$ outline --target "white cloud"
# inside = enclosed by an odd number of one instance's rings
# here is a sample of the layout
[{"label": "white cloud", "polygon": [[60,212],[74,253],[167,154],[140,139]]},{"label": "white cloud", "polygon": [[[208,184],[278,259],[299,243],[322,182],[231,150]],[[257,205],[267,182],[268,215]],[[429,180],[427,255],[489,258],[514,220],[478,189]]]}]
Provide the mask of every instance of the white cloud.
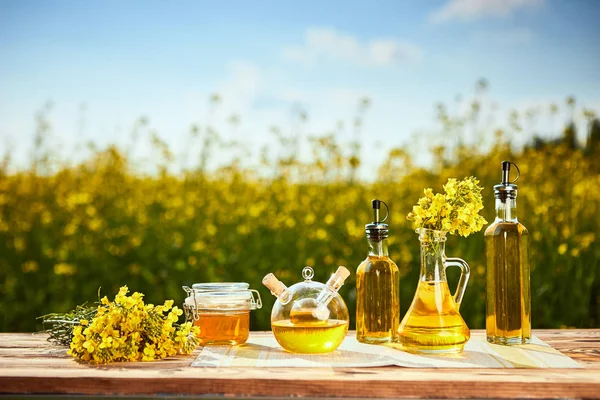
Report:
[{"label": "white cloud", "polygon": [[293,87],[293,82],[286,82],[285,87],[277,88],[272,91],[273,97],[289,104],[298,104],[302,106],[309,106],[319,108],[330,106],[338,107],[340,111],[355,111],[360,99],[366,96],[366,89],[362,90],[357,88],[343,87],[335,87],[314,89],[310,90]]},{"label": "white cloud", "polygon": [[228,109],[239,113],[247,111],[251,108],[253,102],[261,94],[263,83],[263,73],[257,65],[247,61],[234,61],[228,67],[227,79],[222,84],[218,86],[215,92],[219,94],[223,99]]},{"label": "white cloud", "polygon": [[527,28],[516,28],[509,30],[487,30],[475,32],[473,36],[475,41],[486,44],[514,45],[530,43],[534,38],[534,32]]},{"label": "white cloud", "polygon": [[361,42],[354,36],[328,28],[310,28],[305,32],[304,43],[300,46],[284,48],[284,56],[287,60],[309,64],[325,60],[333,60],[349,62],[362,66],[375,67],[381,67],[402,64],[420,62],[423,53],[419,47],[411,43],[390,38],[379,38],[365,42]]},{"label": "white cloud", "polygon": [[279,91],[275,96],[279,100],[291,103],[305,103],[309,101],[309,96],[305,90],[293,88],[286,87]]},{"label": "white cloud", "polygon": [[[180,111],[186,121],[200,122],[207,123],[206,119],[210,118],[212,123],[219,119],[228,118],[234,114],[238,116],[249,113],[253,108],[255,102],[266,90],[267,83],[264,77],[268,74],[264,69],[249,61],[243,60],[237,60],[227,64],[223,70],[223,77],[212,85],[203,87],[202,90],[197,89],[188,89],[183,95],[181,100],[184,104]],[[211,105],[213,93],[219,96],[218,104]]]},{"label": "white cloud", "polygon": [[520,9],[530,7],[536,7],[542,5],[545,0],[449,0],[444,6],[434,11],[430,16],[430,20],[434,22],[445,22],[453,20],[461,20],[465,21],[474,20],[486,17],[504,17]]}]

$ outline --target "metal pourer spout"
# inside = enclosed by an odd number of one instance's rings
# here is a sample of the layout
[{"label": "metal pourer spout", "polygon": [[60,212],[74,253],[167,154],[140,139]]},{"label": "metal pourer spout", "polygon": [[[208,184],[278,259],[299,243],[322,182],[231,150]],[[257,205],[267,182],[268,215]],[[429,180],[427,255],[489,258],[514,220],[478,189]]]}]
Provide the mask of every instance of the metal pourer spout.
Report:
[{"label": "metal pourer spout", "polygon": [[511,162],[507,161],[503,161],[502,164],[502,178],[501,183],[504,185],[511,183],[509,178],[510,172],[510,168]]},{"label": "metal pourer spout", "polygon": [[[501,183],[494,186],[494,191],[495,197],[503,201],[504,202],[508,199],[515,199],[517,195],[517,186],[515,183],[519,178],[520,174],[520,170],[516,164],[510,161],[502,161],[502,172]],[[510,177],[510,173],[511,165],[515,167],[517,171],[517,177],[511,181]]]},{"label": "metal pourer spout", "polygon": [[[379,240],[384,239],[388,237],[388,225],[384,223],[387,219],[389,214],[389,210],[387,205],[384,201],[377,199],[372,199],[373,218],[373,222],[365,225],[365,230],[368,238]],[[386,210],[386,215],[382,220],[380,215],[381,203],[385,206]]]},{"label": "metal pourer spout", "polygon": [[373,213],[374,215],[373,224],[378,224],[380,221],[380,212],[381,200],[375,199],[373,199],[372,202]]}]

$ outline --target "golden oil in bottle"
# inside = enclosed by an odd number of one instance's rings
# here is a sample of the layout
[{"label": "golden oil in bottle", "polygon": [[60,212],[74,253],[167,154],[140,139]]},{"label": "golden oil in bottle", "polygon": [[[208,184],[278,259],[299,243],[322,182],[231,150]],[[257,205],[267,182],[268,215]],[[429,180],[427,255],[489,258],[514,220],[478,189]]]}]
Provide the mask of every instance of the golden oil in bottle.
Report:
[{"label": "golden oil in bottle", "polygon": [[304,322],[294,323],[288,319],[272,322],[272,329],[276,339],[281,346],[289,351],[297,353],[326,353],[335,350],[341,343],[344,339],[348,330],[348,322],[343,320],[338,320],[330,319],[325,321],[313,322]]},{"label": "golden oil in bottle", "polygon": [[[431,354],[460,353],[470,338],[470,330],[460,314],[459,309],[470,275],[470,269],[467,263],[459,258],[446,257],[445,252],[446,232],[428,229],[418,228],[420,246],[420,276],[414,297],[410,307],[400,324],[399,331],[399,344],[402,349],[409,352]],[[460,267],[461,273],[455,294],[451,296],[446,277],[446,269],[451,266]]]},{"label": "golden oil in bottle", "polygon": [[314,274],[313,268],[306,266],[302,272],[305,281],[286,288],[272,273],[264,277],[263,282],[278,299],[274,304],[271,317],[271,325],[274,336],[280,345],[287,351],[298,353],[325,353],[333,351],[342,343],[348,330],[349,320],[347,308],[344,301],[338,292],[350,273],[345,267],[339,266],[337,270],[329,279],[326,284],[312,281]]},{"label": "golden oil in bottle", "polygon": [[502,164],[502,184],[494,186],[496,201],[496,220],[485,230],[486,264],[486,337],[489,342],[499,344],[518,344],[529,343],[531,336],[531,302],[528,230],[517,220],[516,208],[517,186],[509,180],[509,174],[511,162],[505,161]]},{"label": "golden oil in bottle", "polygon": [[213,344],[216,345],[235,345],[245,343],[249,335],[249,311],[215,312],[203,312],[201,310],[198,314],[198,319],[194,321],[194,325],[200,327],[200,333],[198,336],[201,345]]},{"label": "golden oil in bottle", "polygon": [[356,318],[357,340],[368,343],[376,343],[395,342],[397,337],[397,330],[399,323],[399,268],[386,256],[370,256],[358,267],[356,280],[357,288],[357,314]]},{"label": "golden oil in bottle", "polygon": [[395,263],[389,258],[387,245],[388,225],[379,220],[379,213],[380,203],[384,203],[379,200],[373,200],[374,222],[365,227],[370,248],[368,257],[358,266],[356,277],[357,302],[356,315],[356,324],[357,340],[366,343],[387,343],[396,342],[398,338],[399,314],[400,306],[399,295],[399,270]]},{"label": "golden oil in bottle", "polygon": [[493,224],[486,230],[485,239],[487,252],[486,257],[487,264],[486,279],[487,294],[486,305],[486,335],[489,342],[501,344],[518,344],[527,343],[531,337],[530,289],[528,280],[529,276],[529,264],[526,252],[528,237],[528,233],[525,227],[518,223],[501,223]]},{"label": "golden oil in bottle", "polygon": [[295,325],[305,324],[318,325],[327,325],[328,321],[327,319],[323,320],[320,320],[315,317],[315,309],[292,309],[290,312],[290,322]]},{"label": "golden oil in bottle", "polygon": [[470,336],[470,331],[460,314],[446,281],[419,281],[416,293],[410,309],[404,318],[399,331],[399,341],[402,345],[402,349],[410,352],[427,353],[450,353],[462,351]]}]

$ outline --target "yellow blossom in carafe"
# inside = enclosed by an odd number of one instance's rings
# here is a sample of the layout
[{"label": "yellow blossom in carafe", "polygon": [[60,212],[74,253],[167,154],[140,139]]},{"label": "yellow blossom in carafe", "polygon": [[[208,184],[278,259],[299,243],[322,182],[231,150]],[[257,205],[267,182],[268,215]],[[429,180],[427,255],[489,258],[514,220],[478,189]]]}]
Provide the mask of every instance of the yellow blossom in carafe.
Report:
[{"label": "yellow blossom in carafe", "polygon": [[[466,236],[481,229],[486,222],[479,213],[483,208],[481,190],[475,177],[469,177],[459,181],[451,177],[443,187],[444,193],[433,193],[433,189],[424,189],[424,195],[406,218],[413,221],[420,240],[420,276],[412,304],[403,319],[398,330],[400,347],[410,352],[435,354],[440,353],[456,353],[462,351],[470,336],[469,328],[458,311],[470,276],[470,268],[463,259],[446,257],[445,252],[446,234],[455,234]],[[455,294],[451,295],[446,278],[446,269],[449,265],[461,268],[461,274]]]}]

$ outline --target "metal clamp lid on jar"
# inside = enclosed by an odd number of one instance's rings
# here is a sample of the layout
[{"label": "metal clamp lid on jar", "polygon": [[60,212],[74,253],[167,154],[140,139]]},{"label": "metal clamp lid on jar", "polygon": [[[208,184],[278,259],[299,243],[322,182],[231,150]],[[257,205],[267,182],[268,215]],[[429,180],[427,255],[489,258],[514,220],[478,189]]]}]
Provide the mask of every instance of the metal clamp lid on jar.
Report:
[{"label": "metal clamp lid on jar", "polygon": [[[248,302],[250,307],[241,309],[248,310],[253,310],[262,308],[262,301],[259,292],[253,289],[249,289],[249,284],[244,282],[225,282],[221,283],[199,283],[193,284],[191,288],[187,286],[181,286],[188,295],[184,303],[184,310],[186,313],[186,320],[189,320],[188,314],[190,311],[194,321],[199,319],[198,309],[202,309],[219,310],[218,306],[227,305],[238,302]],[[230,311],[236,309],[229,307],[225,310]],[[210,304],[213,307],[205,307]]]}]

